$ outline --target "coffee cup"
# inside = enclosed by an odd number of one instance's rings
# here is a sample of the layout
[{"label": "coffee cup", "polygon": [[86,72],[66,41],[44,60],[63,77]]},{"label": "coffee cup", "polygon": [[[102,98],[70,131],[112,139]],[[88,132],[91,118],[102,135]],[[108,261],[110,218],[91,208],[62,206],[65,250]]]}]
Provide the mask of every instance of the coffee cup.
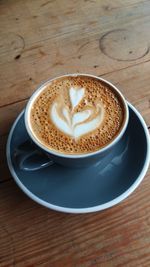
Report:
[{"label": "coffee cup", "polygon": [[88,74],[78,74],[69,74],[57,77],[47,81],[39,86],[31,96],[27,104],[25,111],[25,123],[26,129],[29,135],[29,140],[24,146],[29,148],[25,150],[18,148],[17,153],[20,168],[26,170],[36,170],[56,163],[64,166],[76,168],[89,167],[104,159],[115,147],[123,135],[128,125],[129,113],[127,103],[123,95],[113,84],[102,78]]}]

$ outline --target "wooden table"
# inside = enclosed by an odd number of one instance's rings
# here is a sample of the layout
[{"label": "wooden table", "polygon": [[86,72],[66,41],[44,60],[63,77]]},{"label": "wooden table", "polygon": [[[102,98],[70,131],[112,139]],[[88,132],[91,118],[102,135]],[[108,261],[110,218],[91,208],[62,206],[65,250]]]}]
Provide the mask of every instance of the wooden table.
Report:
[{"label": "wooden table", "polygon": [[24,107],[28,99],[39,83],[47,79],[61,74],[77,72],[89,73],[104,77],[119,87],[125,96],[142,114],[148,126],[150,126],[150,55],[149,51],[150,31],[150,1],[138,0],[113,1],[105,0],[71,0],[25,0],[0,0],[0,111],[0,238],[0,267],[16,266],[21,267],[76,267],[111,266],[150,267],[150,174],[147,174],[144,180],[137,190],[126,200],[120,204],[105,211],[91,214],[81,215],[64,214],[49,210],[33,202],[17,187],[10,174],[7,167],[5,152],[5,146],[9,130],[14,120]]}]

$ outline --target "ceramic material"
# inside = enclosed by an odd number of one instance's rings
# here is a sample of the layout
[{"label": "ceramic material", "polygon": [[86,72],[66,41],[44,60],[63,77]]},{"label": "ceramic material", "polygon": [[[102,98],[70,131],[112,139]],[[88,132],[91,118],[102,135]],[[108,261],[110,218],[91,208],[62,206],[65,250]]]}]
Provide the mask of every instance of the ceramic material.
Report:
[{"label": "ceramic material", "polygon": [[[113,84],[102,78],[93,75],[85,74],[81,74],[77,73],[79,74],[69,74],[54,78],[54,79],[48,81],[40,86],[33,94],[30,98],[27,104],[25,111],[25,125],[28,133],[30,137],[35,144],[49,155],[51,164],[51,160],[64,166],[71,167],[71,168],[78,167],[78,168],[87,167],[90,165],[94,164],[98,161],[102,159],[107,155],[110,153],[113,148],[118,142],[122,137],[125,131],[128,124],[129,114],[128,107],[127,103],[122,94]],[[104,82],[113,88],[114,92],[115,90],[122,100],[124,104],[125,113],[125,117],[123,125],[119,133],[112,141],[112,142],[107,145],[99,150],[95,152],[90,153],[86,153],[78,155],[69,155],[60,153],[53,150],[51,150],[38,141],[35,137],[31,129],[30,120],[29,121],[30,116],[30,112],[34,101],[48,84],[52,81],[63,77],[67,77],[68,76],[74,76],[72,77],[81,76],[86,76],[91,77]]]},{"label": "ceramic material", "polygon": [[104,160],[89,168],[81,169],[71,169],[55,164],[36,171],[28,171],[20,170],[16,161],[16,147],[28,140],[29,137],[25,128],[23,112],[19,115],[12,128],[8,139],[7,148],[7,158],[10,171],[19,187],[32,199],[42,205],[52,209],[64,212],[77,213],[85,213],[103,210],[115,205],[123,200],[131,194],[135,190],[142,180],[148,168],[150,157],[150,151],[149,134],[145,123],[141,116],[131,104],[128,104],[129,108],[129,123],[126,131],[121,141],[119,141],[115,148]]}]

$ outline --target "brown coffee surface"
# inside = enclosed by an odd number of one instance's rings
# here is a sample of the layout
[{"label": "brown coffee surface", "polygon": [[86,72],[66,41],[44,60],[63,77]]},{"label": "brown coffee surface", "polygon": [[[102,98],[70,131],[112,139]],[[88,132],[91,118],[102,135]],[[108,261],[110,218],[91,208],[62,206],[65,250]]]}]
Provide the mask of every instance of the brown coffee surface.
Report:
[{"label": "brown coffee surface", "polygon": [[[78,76],[76,77],[70,76],[68,77],[59,78],[49,83],[35,100],[32,106],[30,117],[32,131],[36,139],[47,148],[60,153],[71,154],[81,154],[94,152],[104,147],[112,141],[117,136],[121,129],[123,124],[125,111],[124,105],[120,96],[113,88],[106,83],[95,78],[87,76]],[[62,102],[64,107],[66,107],[68,114],[76,113],[82,112],[87,109],[91,110],[91,115],[85,122],[93,121],[97,116],[97,106],[100,104],[103,108],[103,115],[101,123],[99,124],[97,128],[76,138],[60,130],[55,124],[51,116],[51,110],[54,102],[58,102],[58,114],[65,123],[67,120],[62,113],[63,113]],[[70,89],[71,88],[79,89],[84,87],[84,95],[78,104],[73,110],[69,95]],[[82,123],[78,122],[79,128]]]}]

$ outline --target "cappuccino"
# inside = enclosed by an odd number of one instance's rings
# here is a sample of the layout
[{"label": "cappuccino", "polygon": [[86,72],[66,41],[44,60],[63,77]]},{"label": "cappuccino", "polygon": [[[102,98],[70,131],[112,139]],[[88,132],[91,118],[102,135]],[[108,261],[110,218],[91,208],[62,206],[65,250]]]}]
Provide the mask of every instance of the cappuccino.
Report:
[{"label": "cappuccino", "polygon": [[43,145],[50,150],[65,154],[82,154],[94,152],[108,145],[119,133],[124,123],[125,109],[123,101],[119,93],[115,89],[105,82],[90,76],[79,75],[77,76],[64,76],[51,81],[45,85],[42,91],[35,99],[30,112],[30,123],[32,132],[37,140]]}]

